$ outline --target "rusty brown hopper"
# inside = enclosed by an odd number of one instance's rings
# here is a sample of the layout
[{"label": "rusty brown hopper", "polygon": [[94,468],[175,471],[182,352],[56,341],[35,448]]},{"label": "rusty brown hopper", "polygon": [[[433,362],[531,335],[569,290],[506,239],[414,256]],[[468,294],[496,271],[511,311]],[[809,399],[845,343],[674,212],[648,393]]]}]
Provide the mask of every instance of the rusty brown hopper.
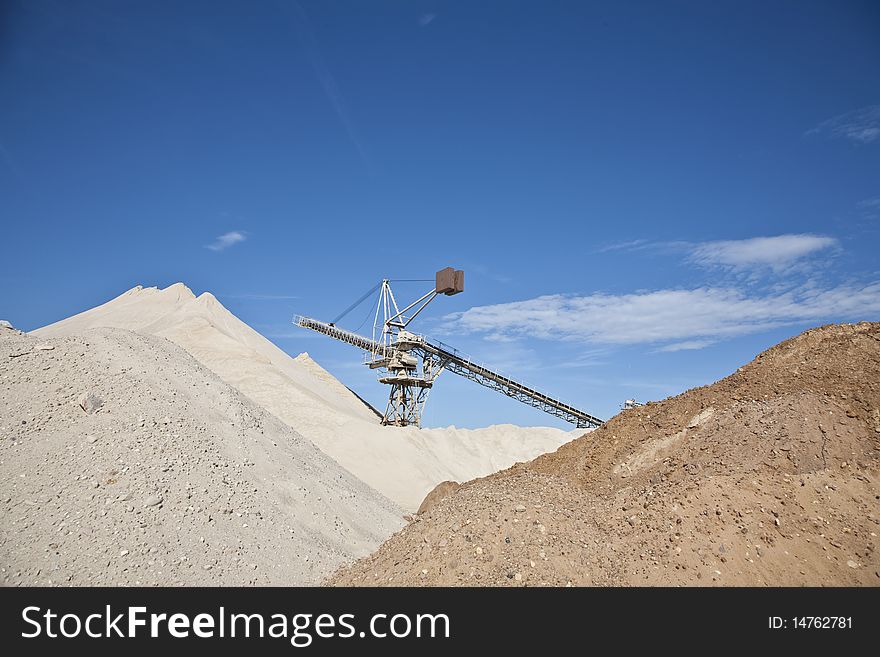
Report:
[{"label": "rusty brown hopper", "polygon": [[454,270],[451,266],[437,271],[436,276],[435,289],[438,293],[442,293],[450,296],[462,292],[464,284],[464,274],[462,270]]},{"label": "rusty brown hopper", "polygon": [[435,289],[437,293],[449,294],[454,291],[454,270],[451,266],[437,271],[435,279]]}]

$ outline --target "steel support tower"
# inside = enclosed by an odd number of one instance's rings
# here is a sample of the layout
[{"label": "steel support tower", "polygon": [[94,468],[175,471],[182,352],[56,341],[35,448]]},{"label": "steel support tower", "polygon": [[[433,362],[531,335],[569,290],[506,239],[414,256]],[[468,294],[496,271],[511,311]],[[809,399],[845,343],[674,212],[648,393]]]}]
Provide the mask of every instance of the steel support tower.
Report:
[{"label": "steel support tower", "polygon": [[[583,428],[596,428],[604,422],[600,419],[538,391],[533,387],[500,374],[449,346],[408,331],[409,324],[440,294],[451,296],[463,291],[463,272],[448,267],[436,273],[435,287],[401,310],[398,306],[388,278],[384,280],[330,323],[298,315],[293,319],[294,325],[312,330],[361,349],[366,353],[365,363],[371,368],[383,371],[378,382],[391,386],[389,398],[381,423],[385,425],[399,426],[420,425],[425,404],[434,382],[442,371],[447,370]],[[371,338],[336,326],[336,322],[378,290],[379,291]]]}]

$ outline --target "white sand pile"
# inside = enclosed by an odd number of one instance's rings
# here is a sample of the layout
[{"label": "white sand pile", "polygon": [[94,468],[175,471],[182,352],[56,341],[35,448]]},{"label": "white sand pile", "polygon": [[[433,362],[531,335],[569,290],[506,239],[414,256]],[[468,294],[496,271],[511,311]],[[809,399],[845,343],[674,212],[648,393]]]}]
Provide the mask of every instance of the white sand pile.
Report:
[{"label": "white sand pile", "polygon": [[110,326],[163,336],[177,343],[228,383],[302,434],[360,479],[408,509],[415,510],[429,491],[444,480],[466,481],[533,458],[585,433],[581,430],[566,432],[551,428],[527,428],[503,424],[478,430],[397,428],[381,427],[374,411],[304,353],[293,359],[231,313],[208,292],[197,297],[181,282],[162,290],[139,286],[102,305],[33,332],[40,337],[74,334],[88,328]]},{"label": "white sand pile", "polygon": [[62,338],[36,338],[8,330],[0,331],[0,506],[0,577],[4,585],[172,585],[315,584],[339,566],[369,552],[403,524],[403,510],[347,472],[292,429],[216,376],[176,345],[164,339],[123,330],[101,328]]}]

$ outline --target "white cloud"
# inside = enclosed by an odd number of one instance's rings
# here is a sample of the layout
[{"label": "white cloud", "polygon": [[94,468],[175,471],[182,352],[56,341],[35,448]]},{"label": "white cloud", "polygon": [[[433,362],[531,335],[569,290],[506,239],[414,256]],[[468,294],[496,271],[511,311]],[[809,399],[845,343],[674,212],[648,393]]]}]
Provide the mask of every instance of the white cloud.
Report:
[{"label": "white cloud", "polygon": [[865,144],[880,140],[880,105],[872,105],[836,116],[821,123],[816,127],[810,130],[806,134],[824,134],[834,137],[838,137]]},{"label": "white cloud", "polygon": [[714,267],[725,267],[737,270],[756,268],[769,268],[777,272],[785,270],[809,255],[838,246],[837,239],[829,237],[807,234],[788,234],[772,237],[759,237],[747,239],[704,242],[692,246],[689,257],[690,261],[701,266]]},{"label": "white cloud", "polygon": [[204,247],[214,251],[222,251],[234,245],[247,239],[246,233],[239,231],[231,231],[217,237],[214,242]]},{"label": "white cloud", "polygon": [[611,243],[601,247],[596,250],[597,253],[603,253],[622,250],[630,251],[637,250],[641,248],[647,248],[651,243],[645,239],[637,239],[635,240]]},{"label": "white cloud", "polygon": [[716,342],[713,340],[689,340],[687,341],[677,342],[669,344],[657,349],[658,352],[674,352],[686,350],[698,350],[710,346]]},{"label": "white cloud", "polygon": [[866,219],[877,219],[880,215],[880,197],[875,197],[862,200],[857,205],[861,216]]},{"label": "white cloud", "polygon": [[420,26],[424,27],[428,25],[433,22],[436,18],[436,14],[432,13],[425,13],[420,16],[418,21]]},{"label": "white cloud", "polygon": [[551,295],[518,302],[476,307],[447,316],[446,330],[452,332],[502,334],[517,337],[534,337],[547,340],[567,340],[604,344],[650,344],[665,345],[667,349],[697,348],[722,339],[751,334],[786,325],[832,321],[875,319],[880,315],[880,280],[866,285],[846,284],[824,288],[808,285],[782,292],[767,292],[751,296],[739,289],[728,287],[702,287],[694,289],[669,289],[620,295],[594,294],[585,296]]}]

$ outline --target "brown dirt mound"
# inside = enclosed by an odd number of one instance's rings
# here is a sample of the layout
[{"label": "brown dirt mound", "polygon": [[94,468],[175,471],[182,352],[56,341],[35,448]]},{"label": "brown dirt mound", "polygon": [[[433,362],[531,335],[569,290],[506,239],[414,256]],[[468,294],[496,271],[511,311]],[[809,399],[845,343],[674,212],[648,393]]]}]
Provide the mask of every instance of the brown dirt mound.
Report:
[{"label": "brown dirt mound", "polygon": [[377,553],[336,574],[330,584],[393,585],[706,585],[880,585],[880,561],[875,550],[879,522],[877,480],[880,470],[880,323],[862,323],[816,328],[769,349],[725,379],[660,402],[622,412],[598,430],[532,462],[460,486],[383,545]]},{"label": "brown dirt mound", "polygon": [[420,515],[435,507],[439,502],[461,486],[458,482],[446,480],[440,483],[426,495],[417,512]]}]

